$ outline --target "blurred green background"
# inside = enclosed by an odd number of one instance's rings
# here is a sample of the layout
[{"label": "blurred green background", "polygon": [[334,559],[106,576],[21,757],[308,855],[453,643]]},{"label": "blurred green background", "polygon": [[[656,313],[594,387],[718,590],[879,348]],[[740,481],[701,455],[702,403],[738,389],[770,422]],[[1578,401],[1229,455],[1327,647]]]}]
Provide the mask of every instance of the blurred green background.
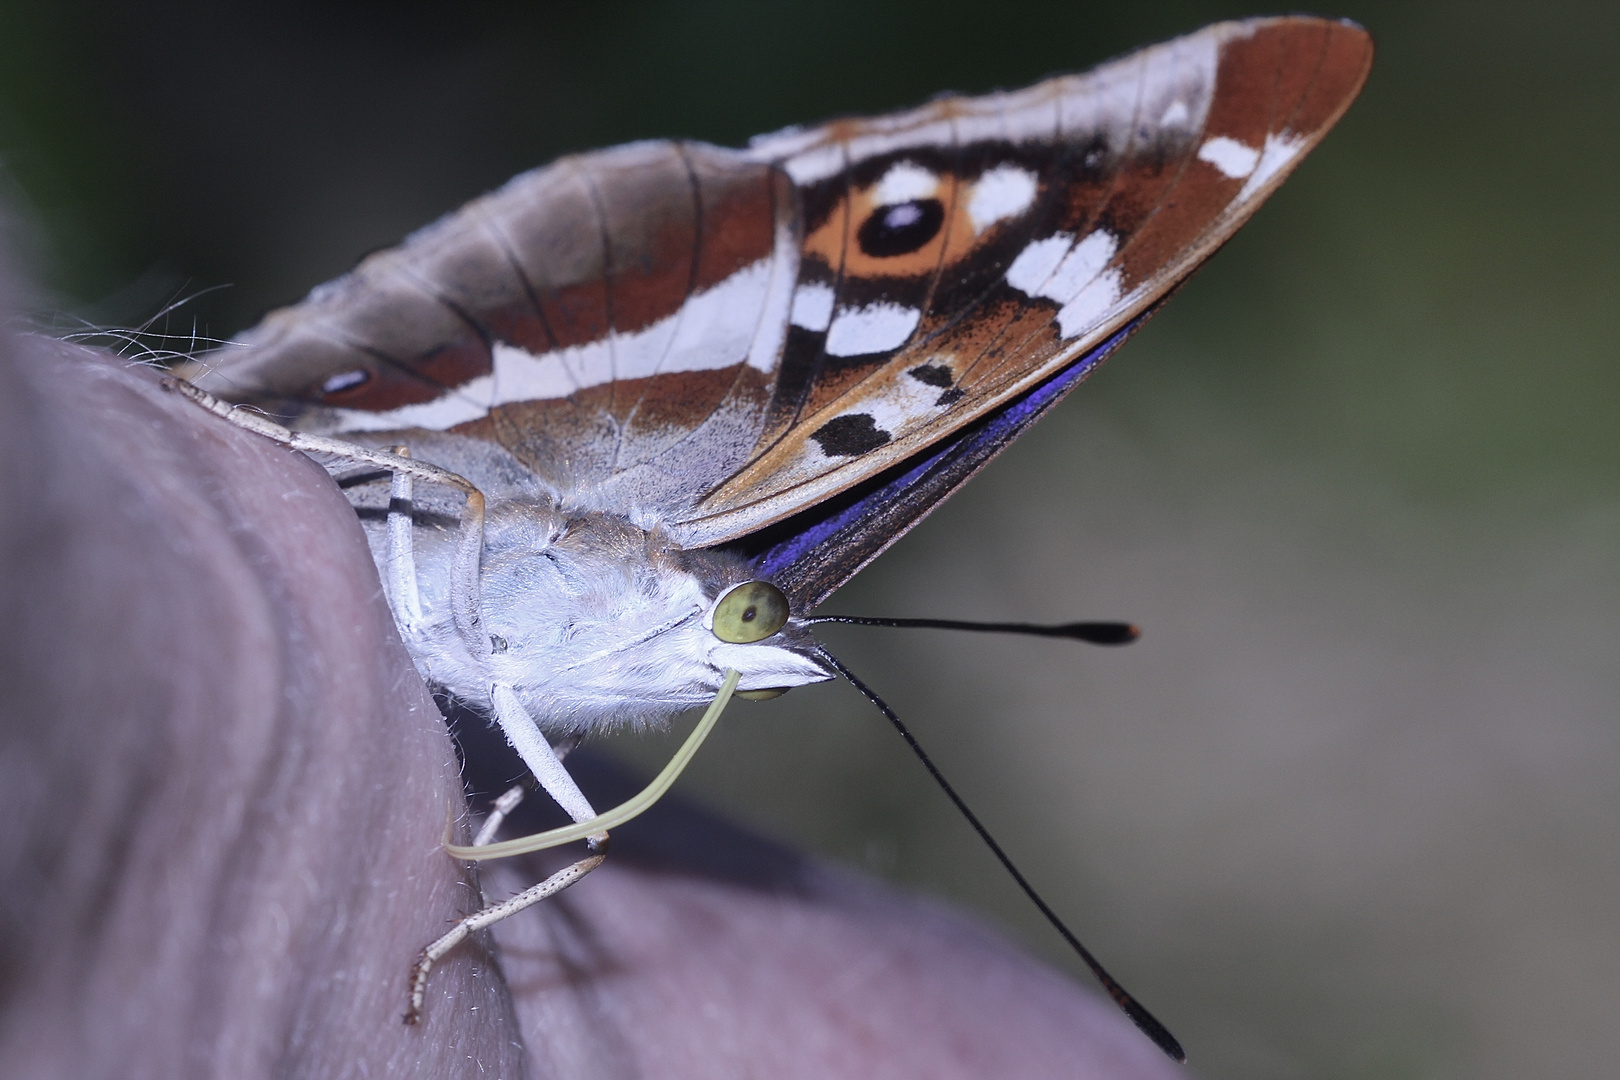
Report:
[{"label": "blurred green background", "polygon": [[[931,633],[829,632],[833,646],[899,710],[1081,936],[1185,1041],[1198,1076],[1228,1078],[1610,1077],[1620,1056],[1620,604],[1620,367],[1615,362],[1620,7],[1591,3],[1346,3],[1332,11],[1368,25],[1381,50],[1368,88],[1338,130],[1226,250],[1104,372],[833,602],[851,612],[1011,619],[1134,618],[1147,634],[1123,652]],[[938,91],[1017,86],[1256,8],[1216,3],[465,3],[461,4],[0,3],[0,158],[41,310],[97,323],[138,324],[173,298],[226,283],[169,316],[170,332],[222,337],[509,175],[565,151],[671,134],[732,144],[790,123],[909,105]],[[1058,965],[1075,966],[873,712],[843,686],[739,706],[682,787],[760,829],[977,908]],[[670,747],[643,740],[615,751],[650,767]]]}]

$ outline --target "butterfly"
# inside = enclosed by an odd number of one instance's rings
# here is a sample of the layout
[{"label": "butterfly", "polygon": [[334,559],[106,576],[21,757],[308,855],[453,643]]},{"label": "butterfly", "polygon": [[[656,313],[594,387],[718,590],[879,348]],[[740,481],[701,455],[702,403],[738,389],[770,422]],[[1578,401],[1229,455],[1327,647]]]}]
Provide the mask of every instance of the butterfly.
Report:
[{"label": "butterfly", "polygon": [[[733,687],[758,697],[848,673],[811,635],[812,611],[1092,373],[1250,216],[1349,107],[1371,66],[1370,37],[1349,22],[1293,17],[1222,23],[1079,74],[984,97],[944,96],[910,112],[783,130],[738,149],[656,140],[566,158],[519,176],[278,312],[190,371],[198,390],[259,411],[234,419],[359,469],[341,480],[362,516],[403,637],[431,686],[497,721],[543,788],[587,828],[599,820],[560,760],[566,746],[606,727],[656,725]],[[602,861],[596,850],[523,897],[551,895]],[[413,1013],[420,1010],[430,955],[413,981]]]}]

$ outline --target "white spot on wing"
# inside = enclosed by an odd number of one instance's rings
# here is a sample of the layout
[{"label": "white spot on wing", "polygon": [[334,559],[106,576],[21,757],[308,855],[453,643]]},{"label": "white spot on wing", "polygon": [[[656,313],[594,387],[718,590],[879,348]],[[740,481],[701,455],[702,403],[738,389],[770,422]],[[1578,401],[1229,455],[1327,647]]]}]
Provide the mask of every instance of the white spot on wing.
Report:
[{"label": "white spot on wing", "polygon": [[[493,349],[495,391],[491,396],[491,405],[520,400],[563,398],[579,387],[565,364],[564,358],[556,352],[536,356],[520,348],[504,343],[497,343]],[[566,351],[582,352],[593,348],[599,352],[600,365],[605,369],[608,358],[604,343],[597,343]]]},{"label": "white spot on wing", "polygon": [[1096,230],[1078,242],[1057,267],[1039,294],[1060,302],[1067,302],[1096,277],[1112,258],[1117,248],[1117,239],[1106,230]]},{"label": "white spot on wing", "polygon": [[1185,127],[1191,115],[1186,103],[1178,98],[1167,107],[1159,119],[1159,126],[1163,128],[1176,127]]},{"label": "white spot on wing", "polygon": [[[683,307],[685,316],[667,357],[655,373],[720,369],[742,361],[757,362],[751,351],[764,309],[769,309],[773,283],[780,279],[773,272],[775,259],[762,259],[730,276],[707,291],[690,298]],[[775,365],[776,352],[773,348],[768,359],[766,370]]]},{"label": "white spot on wing", "polygon": [[1239,201],[1246,199],[1278,173],[1291,163],[1305,143],[1304,137],[1285,132],[1280,134],[1268,134],[1257,163],[1237,197]]},{"label": "white spot on wing", "polygon": [[1100,274],[1085,285],[1059,311],[1057,315],[1061,336],[1065,339],[1074,338],[1097,324],[1120,299],[1122,292],[1122,275],[1118,269],[1110,269]]},{"label": "white spot on wing", "polygon": [[787,333],[787,314],[792,303],[799,265],[799,246],[796,232],[791,223],[782,220],[776,227],[769,279],[764,292],[764,300],[747,358],[748,365],[761,372],[768,373],[775,370],[780,360]]},{"label": "white spot on wing", "polygon": [[799,285],[794,294],[790,318],[792,324],[807,330],[818,332],[827,329],[831,321],[834,299],[833,289],[825,284],[811,282]]},{"label": "white spot on wing", "polygon": [[782,162],[782,166],[797,185],[804,186],[811,185],[836,175],[844,169],[845,159],[843,148],[837,144],[827,144],[804,151]]},{"label": "white spot on wing", "polygon": [[1042,295],[1040,290],[1071,248],[1074,237],[1062,232],[1031,242],[1016,257],[1006,273],[1006,279],[1011,286],[1031,296]]},{"label": "white spot on wing", "polygon": [[829,327],[824,351],[830,356],[852,356],[889,351],[905,344],[920,321],[921,310],[886,302],[879,302],[861,307],[839,309]]},{"label": "white spot on wing", "polygon": [[1122,273],[1116,268],[1107,268],[1118,247],[1118,239],[1106,230],[1096,230],[1075,244],[1067,233],[1059,233],[1028,244],[1009,268],[1006,277],[1009,284],[1030,296],[1051,299],[1062,305],[1056,317],[1062,337],[1071,339],[1090,328],[1119,301],[1122,290]]},{"label": "white spot on wing", "polygon": [[976,233],[999,221],[1022,214],[1033,202],[1037,191],[1036,177],[1028,171],[1013,165],[1001,165],[984,173],[974,186],[968,205],[968,212]]},{"label": "white spot on wing", "polygon": [[[675,346],[675,338],[693,318],[701,319],[713,296],[726,288],[730,282],[754,269],[750,267],[720,283],[707,293],[689,297],[672,316],[659,320],[637,331],[626,333],[613,333],[609,336],[612,343],[610,376],[619,380],[644,378],[657,373],[668,359]],[[577,361],[570,364],[571,370],[581,372],[585,366]],[[504,394],[504,389],[497,380],[498,393]]]},{"label": "white spot on wing", "polygon": [[1005,275],[1009,284],[1033,297],[1041,297],[1067,303],[1108,264],[1117,249],[1117,239],[1106,230],[1095,230],[1075,245],[1069,234],[1061,233],[1030,243],[1014,260]]},{"label": "white spot on wing", "polygon": [[359,385],[367,381],[370,377],[368,372],[362,369],[356,369],[335,374],[327,379],[320,388],[323,394],[333,394]]},{"label": "white spot on wing", "polygon": [[1261,158],[1259,151],[1227,136],[1217,136],[1206,141],[1198,150],[1197,158],[1214,166],[1227,176],[1234,179],[1246,177],[1253,173]]},{"label": "white spot on wing", "polygon": [[938,191],[939,179],[936,174],[911,162],[903,161],[891,167],[878,182],[874,193],[875,201],[880,205],[890,205],[934,197]]}]

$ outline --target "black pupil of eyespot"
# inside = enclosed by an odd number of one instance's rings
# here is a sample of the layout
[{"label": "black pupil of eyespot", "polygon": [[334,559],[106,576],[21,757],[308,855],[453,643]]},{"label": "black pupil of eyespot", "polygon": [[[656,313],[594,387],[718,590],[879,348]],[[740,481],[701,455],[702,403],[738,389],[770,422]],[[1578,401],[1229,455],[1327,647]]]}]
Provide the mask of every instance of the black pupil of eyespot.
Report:
[{"label": "black pupil of eyespot", "polygon": [[944,207],[939,200],[929,198],[882,206],[875,210],[860,227],[856,238],[864,254],[875,257],[889,257],[911,253],[925,245],[937,235],[944,221]]},{"label": "black pupil of eyespot", "polygon": [[757,608],[754,606],[749,606],[743,613],[741,617],[742,621],[747,622],[753,621],[757,615]]}]

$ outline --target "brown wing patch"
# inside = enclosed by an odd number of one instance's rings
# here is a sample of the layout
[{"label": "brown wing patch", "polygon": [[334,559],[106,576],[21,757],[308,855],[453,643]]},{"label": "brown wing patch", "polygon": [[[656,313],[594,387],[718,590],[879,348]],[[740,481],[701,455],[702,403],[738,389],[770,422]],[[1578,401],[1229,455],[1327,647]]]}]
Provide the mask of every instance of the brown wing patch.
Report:
[{"label": "brown wing patch", "polygon": [[[700,296],[773,255],[777,203],[792,207],[791,192],[776,173],[754,169],[739,170],[735,161],[716,161],[712,156],[682,152],[682,163],[694,191],[694,230],[690,254],[691,282],[686,295]],[[715,410],[755,395],[742,387],[740,356],[731,356],[733,365],[713,370],[699,370],[626,382],[615,391],[625,405],[614,469],[628,468],[650,459],[694,433]],[[664,357],[697,334],[678,311],[666,342]],[[727,343],[716,340],[714,348],[725,353]]]},{"label": "brown wing patch", "polygon": [[[590,166],[573,157],[530,175],[530,182],[517,191],[512,185],[488,199],[473,203],[504,238],[511,264],[549,333],[549,348],[562,348],[599,339],[610,327],[606,280],[607,255],[597,199],[586,176]],[[425,273],[449,278],[435,265]]]},{"label": "brown wing patch", "polygon": [[696,187],[698,214],[693,290],[702,292],[772,254],[778,222],[778,203],[792,207],[792,191],[773,170],[762,170],[729,154],[723,157],[706,152],[708,148],[683,148],[683,158]]}]

